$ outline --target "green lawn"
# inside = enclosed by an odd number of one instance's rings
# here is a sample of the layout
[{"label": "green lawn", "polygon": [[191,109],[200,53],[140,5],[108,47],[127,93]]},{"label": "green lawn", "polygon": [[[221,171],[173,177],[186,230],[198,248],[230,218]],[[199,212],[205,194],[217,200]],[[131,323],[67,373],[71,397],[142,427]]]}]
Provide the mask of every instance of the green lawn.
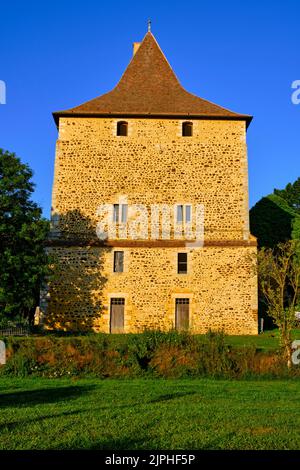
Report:
[{"label": "green lawn", "polygon": [[256,380],[238,381],[203,379],[165,380],[159,379],[103,380],[87,379],[75,381],[70,379],[17,379],[1,378],[0,383],[0,449],[187,449],[300,449],[300,382],[295,380]]},{"label": "green lawn", "polygon": [[[225,340],[228,345],[240,347],[243,346],[247,347],[248,346],[252,346],[262,350],[275,350],[279,348],[279,331],[276,329],[264,332],[258,335],[250,335],[230,336],[226,336]],[[293,336],[300,338],[300,332],[293,332]]]},{"label": "green lawn", "polygon": [[[225,337],[225,341],[228,345],[242,347],[252,346],[262,350],[269,351],[275,350],[279,348],[279,329],[272,329],[264,332],[258,335],[229,335]],[[111,335],[107,334],[106,338],[112,347],[114,346],[118,347],[123,344],[127,344],[129,336],[138,336],[135,334],[117,334]],[[292,339],[300,339],[300,329],[294,329],[292,332]],[[195,335],[200,342],[205,341],[207,336],[198,334],[200,335]],[[76,338],[76,334],[64,336],[67,342],[71,338]],[[23,341],[27,343],[28,337],[18,337],[18,341]],[[46,336],[53,337],[57,336],[57,333],[48,332]],[[45,338],[45,336],[34,335],[29,338]],[[97,337],[98,335],[90,332],[89,337]]]},{"label": "green lawn", "polygon": [[[225,340],[227,344],[234,346],[253,346],[259,349],[264,350],[274,350],[279,348],[279,329],[274,329],[272,330],[266,331],[258,335],[249,335],[231,336],[227,336]],[[292,339],[300,339],[300,330],[295,328],[292,332]]]}]

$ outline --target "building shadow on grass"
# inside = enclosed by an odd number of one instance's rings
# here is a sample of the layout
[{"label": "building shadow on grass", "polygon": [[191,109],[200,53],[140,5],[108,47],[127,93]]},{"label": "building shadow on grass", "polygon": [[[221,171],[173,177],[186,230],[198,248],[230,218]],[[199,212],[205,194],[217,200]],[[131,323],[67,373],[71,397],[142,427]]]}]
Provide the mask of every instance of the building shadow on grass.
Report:
[{"label": "building shadow on grass", "polygon": [[166,394],[162,395],[156,398],[151,400],[148,402],[146,403],[157,403],[174,400],[178,398],[184,397],[190,395],[194,395],[197,393],[195,392],[178,392],[180,393]]},{"label": "building shadow on grass", "polygon": [[83,410],[76,410],[72,411],[67,411],[59,413],[48,414],[32,417],[34,418],[27,418],[5,423],[0,425],[0,432],[2,432],[5,428],[5,430],[12,431],[17,430],[17,428],[27,426],[27,425],[36,424],[37,422],[41,422],[48,419],[59,418],[63,418],[80,414]]},{"label": "building shadow on grass", "polygon": [[86,386],[77,386],[57,387],[45,388],[27,391],[18,391],[10,393],[0,393],[0,409],[8,407],[33,406],[41,404],[56,403],[77,398],[93,390],[95,387],[91,385]]}]

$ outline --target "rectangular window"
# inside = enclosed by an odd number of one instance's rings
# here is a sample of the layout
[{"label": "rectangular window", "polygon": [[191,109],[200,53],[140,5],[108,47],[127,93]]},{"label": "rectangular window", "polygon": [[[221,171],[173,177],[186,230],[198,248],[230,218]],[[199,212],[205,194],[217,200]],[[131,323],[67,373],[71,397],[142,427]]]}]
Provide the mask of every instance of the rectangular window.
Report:
[{"label": "rectangular window", "polygon": [[178,274],[187,274],[187,253],[178,253],[178,259],[177,268]]},{"label": "rectangular window", "polygon": [[192,209],[191,205],[177,205],[176,219],[177,223],[182,223],[184,220],[185,222],[186,223],[190,223],[192,219]]},{"label": "rectangular window", "polygon": [[121,221],[122,223],[126,223],[127,222],[127,218],[128,206],[127,204],[122,204],[121,207]]},{"label": "rectangular window", "polygon": [[187,223],[191,222],[191,205],[186,205],[185,208],[185,222]]},{"label": "rectangular window", "polygon": [[119,204],[114,204],[113,207],[113,222],[114,222],[118,223],[119,221]]},{"label": "rectangular window", "polygon": [[178,223],[182,223],[183,221],[183,205],[177,205],[177,221]]},{"label": "rectangular window", "polygon": [[127,216],[128,206],[127,204],[123,204],[119,205],[120,204],[114,204],[113,207],[113,222],[118,223],[121,221],[122,223],[126,223],[127,221]]},{"label": "rectangular window", "polygon": [[115,251],[114,254],[114,260],[113,271],[116,272],[123,272],[124,270],[124,252],[122,251]]}]

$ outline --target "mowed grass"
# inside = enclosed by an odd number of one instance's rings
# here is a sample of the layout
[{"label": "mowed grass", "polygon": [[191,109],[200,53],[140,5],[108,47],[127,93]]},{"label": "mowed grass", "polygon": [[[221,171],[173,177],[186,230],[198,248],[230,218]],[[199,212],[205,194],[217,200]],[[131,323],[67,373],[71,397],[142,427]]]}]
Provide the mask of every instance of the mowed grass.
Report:
[{"label": "mowed grass", "polygon": [[[263,351],[268,351],[277,350],[280,346],[280,337],[278,328],[272,330],[266,331],[258,335],[253,335],[225,336],[225,343],[234,347],[245,347],[252,346]],[[300,329],[295,329],[291,331],[292,335],[292,339],[300,339]]]},{"label": "mowed grass", "polygon": [[[225,343],[233,347],[253,347],[263,351],[272,351],[276,350],[280,347],[279,334],[279,329],[264,331],[264,332],[258,335],[229,335],[225,336]],[[133,337],[140,336],[140,334],[116,334],[112,335],[108,334],[104,334],[108,343],[113,347],[119,347],[128,343],[128,338]],[[66,336],[48,331],[46,337],[53,337],[59,336],[62,340],[69,341],[70,338],[77,338],[76,334],[72,335],[66,335]],[[198,334],[194,336],[200,343],[207,341],[207,335]],[[300,328],[292,330],[292,339],[300,339]],[[19,343],[28,342],[28,337],[17,337]],[[95,338],[99,337],[99,334],[91,333],[87,335],[82,335],[90,338]],[[32,335],[29,339],[44,339],[45,335],[41,336],[37,335]]]},{"label": "mowed grass", "polygon": [[0,383],[0,449],[112,449],[116,450],[135,449],[300,449],[300,382],[295,380],[254,380],[240,381],[201,379],[166,380],[160,379],[101,380],[93,379],[74,380],[70,379],[17,379],[1,378]]}]

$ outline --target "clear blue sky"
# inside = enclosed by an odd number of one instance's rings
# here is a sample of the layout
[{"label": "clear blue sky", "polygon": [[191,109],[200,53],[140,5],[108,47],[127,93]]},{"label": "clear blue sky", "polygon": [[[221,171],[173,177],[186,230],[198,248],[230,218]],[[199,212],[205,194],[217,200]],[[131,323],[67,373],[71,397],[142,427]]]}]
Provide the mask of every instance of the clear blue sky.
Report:
[{"label": "clear blue sky", "polygon": [[7,83],[7,105],[0,105],[0,147],[14,152],[33,169],[36,188],[34,198],[43,208],[45,216],[49,216],[55,151],[56,129],[51,113],[56,110],[67,109],[106,92],[114,87],[132,57],[132,43],[141,40],[146,32],[148,16],[152,18],[152,31],[183,86],[190,92],[240,113],[252,114],[254,118],[248,130],[250,206],[276,187],[280,188],[300,177],[300,107],[291,103],[291,83],[300,78],[299,56],[300,0],[232,1],[165,0],[63,1],[22,1],[0,2],[0,79]]}]

